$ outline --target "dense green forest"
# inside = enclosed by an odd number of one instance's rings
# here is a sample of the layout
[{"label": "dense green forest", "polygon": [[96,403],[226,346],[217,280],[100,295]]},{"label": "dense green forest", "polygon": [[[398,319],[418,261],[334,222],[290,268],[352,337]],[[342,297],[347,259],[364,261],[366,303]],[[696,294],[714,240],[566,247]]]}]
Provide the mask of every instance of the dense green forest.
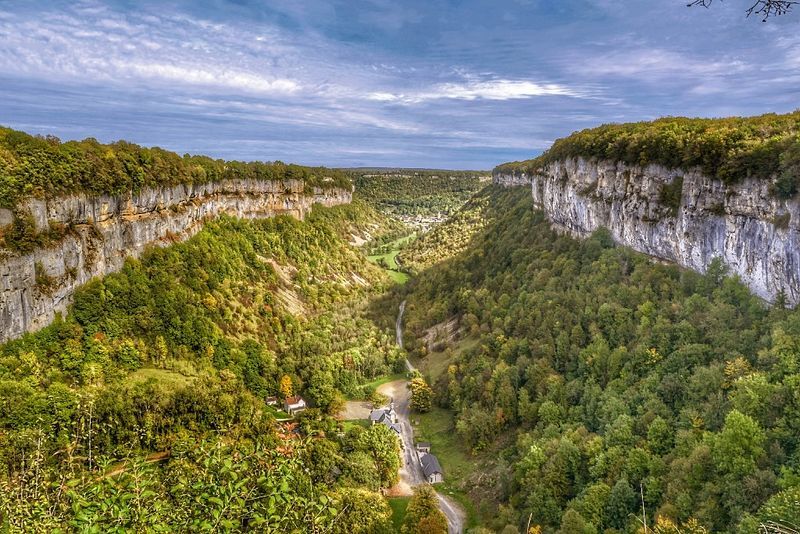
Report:
[{"label": "dense green forest", "polygon": [[477,195],[467,202],[443,224],[435,226],[428,232],[411,242],[401,250],[398,256],[398,260],[408,272],[417,273],[445,259],[462,251],[467,247],[475,233],[485,225],[484,212],[488,200],[486,196]]},{"label": "dense green forest", "polygon": [[411,170],[373,171],[356,173],[355,180],[356,196],[365,200],[384,213],[394,216],[414,217],[421,216],[448,215],[455,212],[475,193],[483,186],[480,177],[489,174],[475,171],[433,171]]},{"label": "dense green forest", "polygon": [[730,183],[749,177],[764,179],[777,178],[773,191],[779,197],[788,198],[800,191],[800,110],[785,115],[769,114],[747,118],[737,117],[717,119],[664,118],[649,122],[610,124],[574,133],[568,137],[556,140],[550,149],[535,159],[501,165],[496,170],[500,172],[532,171],[548,163],[579,156],[619,161],[637,165],[656,163],[672,168],[685,168],[700,167],[706,174]]},{"label": "dense green forest", "polygon": [[[373,384],[404,371],[405,352],[394,346],[394,324],[398,303],[406,298],[406,345],[432,387],[417,379],[411,394],[417,432],[434,442],[450,489],[475,504],[468,516],[475,534],[490,531],[549,533],[640,532],[643,511],[651,532],[754,532],[767,520],[800,525],[800,312],[764,304],[716,263],[705,276],[660,263],[615,244],[604,230],[583,241],[557,235],[524,190],[489,186],[476,194],[448,177],[439,198],[420,211],[386,202],[404,182],[380,176],[347,206],[314,209],[304,222],[284,216],[252,222],[222,216],[186,242],[150,250],[117,273],[91,281],[78,291],[67,316],[38,332],[0,346],[0,527],[11,532],[229,531],[371,533],[438,533],[447,528],[433,492],[424,486],[410,499],[388,502],[380,492],[398,481],[399,442],[388,428],[334,419],[345,400],[371,397]],[[386,214],[424,214],[438,204],[456,212],[445,222],[412,241],[409,228]],[[414,275],[405,285],[397,285],[364,255],[378,251]],[[292,419],[267,399],[302,394],[312,408]],[[406,200],[437,196],[424,180],[414,180]]]},{"label": "dense green forest", "polygon": [[[487,526],[505,532],[523,532],[529,519],[534,532],[586,533],[601,532],[641,532],[642,504],[652,532],[756,532],[761,521],[800,525],[800,311],[767,306],[716,263],[705,276],[663,264],[614,244],[605,230],[582,242],[553,233],[541,212],[532,209],[528,192],[489,187],[472,202],[485,202],[485,225],[462,252],[422,272],[390,298],[407,298],[407,334],[424,367],[427,358],[438,358],[439,372],[433,376],[436,405],[454,412],[458,446],[471,451],[473,460],[464,465],[475,471],[462,486],[482,507]],[[443,353],[428,354],[422,339],[428,326],[457,317],[461,336]],[[447,250],[447,243],[430,242],[431,247]]]},{"label": "dense green forest", "polygon": [[43,197],[83,191],[93,194],[113,194],[129,191],[137,191],[146,186],[175,185],[183,183],[204,183],[224,179],[301,180],[310,186],[351,188],[348,173],[331,169],[306,167],[279,162],[265,163],[215,160],[205,156],[180,155],[157,147],[147,148],[123,141],[103,145],[94,139],[62,142],[54,136],[40,137],[0,126],[0,207],[13,208],[20,199],[30,196]]},{"label": "dense green forest", "polygon": [[[283,216],[254,222],[221,217],[185,243],[150,250],[139,260],[128,260],[122,271],[90,282],[78,291],[67,317],[36,333],[0,346],[0,523],[4,531],[239,531],[256,529],[267,532],[384,532],[390,529],[390,509],[378,490],[395,482],[399,465],[398,441],[385,426],[347,428],[331,417],[345,396],[363,396],[362,383],[402,368],[401,355],[393,340],[360,313],[367,299],[390,283],[386,275],[346,243],[362,224],[374,229],[381,217],[363,203],[327,209],[317,206],[305,222]],[[267,397],[300,394],[314,406],[290,422],[278,422],[287,415],[266,403]]]}]

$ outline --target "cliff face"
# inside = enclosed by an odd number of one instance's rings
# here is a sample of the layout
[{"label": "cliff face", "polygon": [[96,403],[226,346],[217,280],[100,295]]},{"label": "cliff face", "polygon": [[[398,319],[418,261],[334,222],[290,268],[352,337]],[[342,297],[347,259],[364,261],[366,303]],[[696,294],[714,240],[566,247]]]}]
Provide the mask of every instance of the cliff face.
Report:
[{"label": "cliff face", "polygon": [[[199,231],[206,220],[225,214],[243,218],[258,218],[288,214],[302,219],[315,203],[330,206],[351,202],[351,191],[339,189],[305,191],[304,182],[291,180],[279,181],[229,180],[214,183],[145,189],[136,194],[93,197],[78,195],[47,201],[31,200],[22,208],[33,217],[39,232],[53,225],[67,228],[64,237],[48,247],[20,255],[0,250],[0,342],[18,337],[24,333],[39,329],[52,322],[56,313],[66,311],[76,288],[93,277],[120,270],[126,257],[138,257],[149,245],[163,245],[186,239]],[[0,210],[0,226],[10,224],[14,218],[8,210]]]},{"label": "cliff face", "polygon": [[495,184],[530,185],[534,203],[544,211],[554,226],[582,238],[600,227],[606,227],[618,243],[642,252],[704,273],[713,259],[719,257],[732,273],[739,275],[755,294],[771,301],[783,290],[790,304],[800,304],[800,200],[779,200],[770,194],[768,180],[745,180],[731,186],[710,178],[695,170],[668,169],[658,165],[642,167],[606,161],[592,161],[576,158],[549,164],[532,176],[495,174]]}]

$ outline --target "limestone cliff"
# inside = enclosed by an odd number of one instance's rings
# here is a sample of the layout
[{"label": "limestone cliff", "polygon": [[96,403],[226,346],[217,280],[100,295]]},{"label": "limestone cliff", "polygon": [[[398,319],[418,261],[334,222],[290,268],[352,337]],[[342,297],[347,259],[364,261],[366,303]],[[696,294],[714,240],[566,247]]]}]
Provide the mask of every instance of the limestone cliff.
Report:
[{"label": "limestone cliff", "polygon": [[[18,337],[24,333],[36,330],[52,322],[57,312],[65,312],[76,288],[94,277],[119,270],[127,257],[138,257],[148,246],[167,244],[186,239],[200,230],[205,220],[224,214],[245,218],[269,217],[285,213],[302,219],[315,203],[331,206],[351,202],[351,190],[315,188],[309,192],[302,181],[288,180],[279,181],[228,180],[219,182],[145,189],[135,194],[93,197],[77,195],[44,201],[31,199],[21,208],[32,216],[38,231],[53,227],[64,228],[64,236],[49,246],[22,255],[0,250],[0,342]],[[12,223],[13,215],[7,210],[0,210],[0,227]]]},{"label": "limestone cliff", "polygon": [[717,256],[756,294],[772,302],[783,291],[791,304],[800,304],[800,203],[799,199],[781,200],[771,194],[769,180],[746,180],[730,185],[704,175],[697,169],[683,170],[654,165],[643,167],[614,162],[573,158],[548,164],[531,175],[495,171],[494,182],[503,185],[525,185],[531,187],[534,204],[542,209],[555,226],[577,236],[586,236],[601,226],[607,228],[618,243],[642,252],[703,273]]}]

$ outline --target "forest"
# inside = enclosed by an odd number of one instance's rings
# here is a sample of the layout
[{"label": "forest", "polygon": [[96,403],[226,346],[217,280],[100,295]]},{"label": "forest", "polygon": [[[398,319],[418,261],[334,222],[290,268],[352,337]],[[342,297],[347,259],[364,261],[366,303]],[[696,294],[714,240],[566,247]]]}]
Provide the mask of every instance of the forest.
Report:
[{"label": "forest", "polygon": [[[581,242],[555,233],[522,188],[507,190],[493,186],[476,195],[485,204],[482,227],[462,252],[450,254],[394,292],[407,300],[407,336],[416,361],[439,358],[439,374],[432,375],[435,405],[455,414],[455,431],[477,467],[461,488],[481,504],[486,527],[506,533],[526,531],[559,533],[642,532],[643,512],[652,532],[754,532],[771,520],[787,526],[800,525],[800,311],[786,309],[780,302],[768,307],[717,262],[704,276],[656,261],[615,244],[604,230]],[[443,353],[430,351],[424,340],[428,327],[456,318],[458,339],[447,342]],[[436,242],[429,245],[446,252],[448,243]]]},{"label": "forest", "polygon": [[364,171],[355,173],[354,184],[358,195],[389,216],[402,216],[409,217],[418,216],[449,215],[456,212],[466,201],[484,185],[481,181],[480,177],[488,177],[489,172],[467,171],[440,171],[400,170]]},{"label": "forest", "polygon": [[573,157],[591,157],[637,165],[660,164],[670,168],[700,168],[707,175],[731,184],[746,178],[763,179],[777,178],[773,187],[773,193],[780,198],[790,198],[800,190],[800,110],[786,115],[769,114],[753,117],[736,117],[717,119],[670,117],[648,122],[609,124],[576,132],[569,136],[555,141],[551,148],[535,159],[505,164],[496,168],[496,172],[533,172],[544,165]]},{"label": "forest", "polygon": [[62,142],[54,136],[33,136],[21,131],[0,127],[0,207],[13,208],[22,199],[33,196],[40,198],[79,192],[94,194],[117,194],[129,191],[138,191],[144,187],[171,186],[186,183],[204,183],[226,179],[301,180],[310,186],[351,188],[350,178],[346,172],[324,168],[311,168],[277,161],[269,163],[214,160],[206,156],[180,155],[157,147],[148,148],[124,141],[103,144],[92,138],[76,141]]},{"label": "forest", "polygon": [[[403,367],[395,341],[360,314],[365,300],[391,283],[384,273],[346,243],[361,223],[375,229],[382,217],[363,203],[328,209],[317,206],[304,222],[284,216],[254,222],[222,217],[185,242],[148,251],[140,260],[128,259],[122,271],[91,282],[79,290],[68,315],[41,331],[0,346],[0,526],[8,532],[107,532],[138,531],[391,532],[389,505],[377,491],[395,482],[399,463],[398,440],[384,427],[345,426],[331,417],[346,397],[363,397],[363,383]],[[300,394],[314,407],[291,420],[267,398]]]},{"label": "forest", "polygon": [[[757,532],[762,524],[800,525],[800,311],[787,309],[781,300],[768,307],[717,262],[703,275],[658,262],[615,244],[603,229],[582,241],[556,234],[523,188],[486,187],[468,198],[466,191],[446,189],[442,203],[454,206],[451,218],[414,240],[401,239],[410,229],[387,215],[393,182],[381,181],[356,195],[351,205],[315,209],[303,222],[284,216],[250,222],[222,216],[189,240],[128,260],[120,272],[93,280],[78,291],[68,314],[42,330],[0,346],[0,524],[5,531],[98,532],[155,531],[441,533],[447,528],[433,492],[424,485],[404,501],[388,500],[380,493],[398,480],[399,442],[384,425],[369,426],[334,418],[346,400],[374,398],[373,384],[405,372],[405,352],[394,344],[397,304],[406,299],[405,329],[408,353],[423,374],[412,379],[411,402],[417,431],[434,441],[448,483],[468,509],[468,533],[637,533],[646,528],[655,533]],[[392,253],[412,278],[397,285],[365,255],[403,240]],[[312,407],[292,418],[268,399],[302,394]],[[424,198],[427,186],[419,185],[408,198]]]}]

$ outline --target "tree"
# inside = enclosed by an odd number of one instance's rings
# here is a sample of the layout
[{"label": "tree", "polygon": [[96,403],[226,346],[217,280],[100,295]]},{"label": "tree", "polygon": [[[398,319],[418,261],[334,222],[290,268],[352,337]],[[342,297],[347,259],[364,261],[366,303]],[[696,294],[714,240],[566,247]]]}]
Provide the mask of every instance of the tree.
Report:
[{"label": "tree", "polygon": [[569,509],[564,513],[561,524],[559,534],[596,534],[597,530],[595,526],[588,522],[577,512],[575,510]]},{"label": "tree", "polygon": [[[800,2],[793,0],[755,0],[753,4],[746,10],[747,17],[754,15],[762,17],[762,21],[766,21],[769,17],[783,15],[789,13],[794,5],[796,5]],[[686,5],[689,7],[700,6],[708,8],[712,4],[714,0],[693,0]]]},{"label": "tree", "polygon": [[283,375],[280,381],[280,391],[281,395],[285,398],[291,397],[293,394],[293,386],[291,377],[288,375]]},{"label": "tree", "polygon": [[660,455],[664,455],[672,448],[674,441],[673,432],[666,421],[658,415],[650,424],[647,433],[647,439],[650,450],[654,453]]},{"label": "tree", "polygon": [[629,519],[629,515],[635,510],[636,504],[636,496],[627,479],[622,478],[614,485],[609,496],[606,511],[607,520],[609,525],[614,528],[620,529],[624,528]]},{"label": "tree", "polygon": [[402,534],[446,534],[448,531],[446,517],[439,508],[438,498],[433,488],[429,485],[422,485],[414,488],[414,494],[407,507],[405,520],[402,529]]},{"label": "tree", "polygon": [[429,412],[432,406],[433,392],[422,376],[415,376],[411,381],[409,386],[411,390],[411,408],[416,411],[422,413]]},{"label": "tree", "polygon": [[712,457],[718,471],[725,476],[738,481],[755,470],[757,460],[764,454],[763,445],[765,438],[764,432],[755,420],[737,410],[732,410],[726,417],[724,426],[721,432],[712,438]]},{"label": "tree", "polygon": [[775,521],[789,525],[800,525],[800,487],[794,487],[785,490],[773,496],[763,505],[758,514],[760,519],[765,522],[770,521]]},{"label": "tree", "polygon": [[334,496],[339,502],[340,513],[332,526],[331,534],[391,534],[393,530],[391,522],[391,510],[386,500],[379,493],[358,489],[342,489]]},{"label": "tree", "polygon": [[357,450],[364,451],[371,455],[374,463],[374,469],[379,473],[383,487],[387,487],[396,482],[400,465],[400,454],[399,441],[394,432],[384,425],[374,425],[360,433],[356,439],[355,445]]}]

